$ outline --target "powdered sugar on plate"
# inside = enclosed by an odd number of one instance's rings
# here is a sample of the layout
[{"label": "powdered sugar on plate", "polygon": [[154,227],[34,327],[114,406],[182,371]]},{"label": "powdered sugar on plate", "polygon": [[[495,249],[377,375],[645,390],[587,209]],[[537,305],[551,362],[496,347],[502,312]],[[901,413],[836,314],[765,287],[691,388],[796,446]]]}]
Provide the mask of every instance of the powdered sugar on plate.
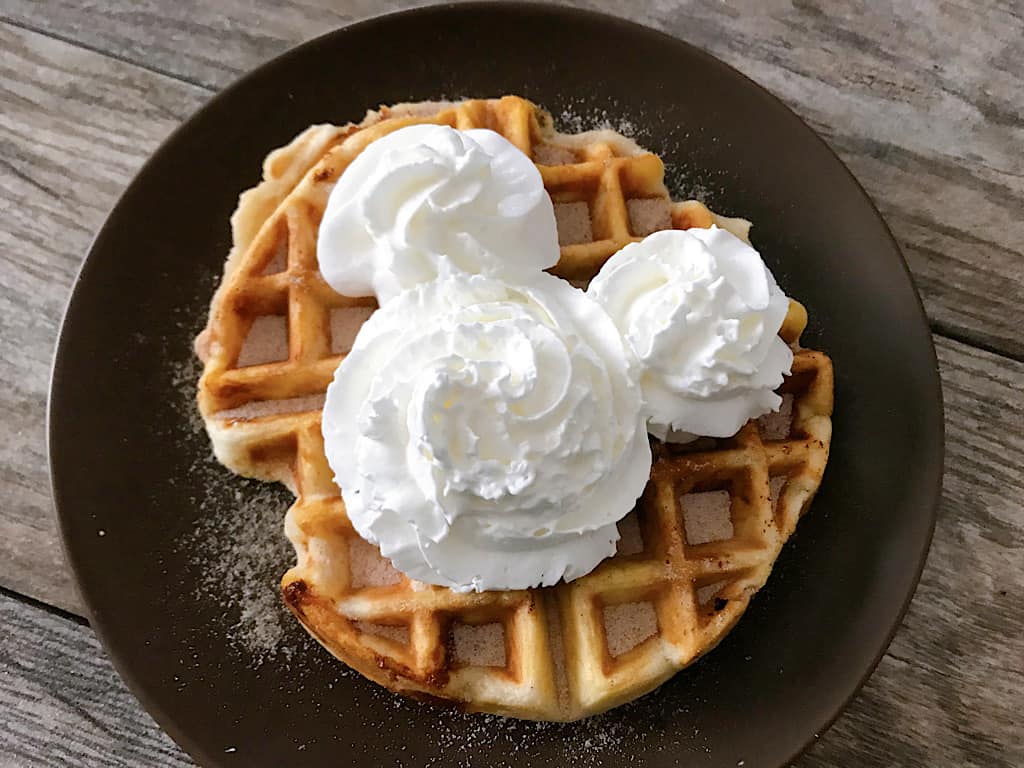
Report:
[{"label": "powdered sugar on plate", "polygon": [[[196,601],[223,603],[224,634],[236,650],[250,658],[253,665],[290,659],[296,647],[285,640],[293,630],[294,620],[280,598],[280,579],[295,557],[283,531],[284,514],[292,502],[292,495],[280,485],[249,480],[233,474],[217,462],[208,446],[208,438],[195,402],[196,386],[203,366],[193,355],[170,364],[171,380],[183,419],[176,437],[203,446],[188,469],[192,481],[207,491],[193,500],[198,509],[196,525],[175,542],[177,550],[186,552],[198,581],[193,587]],[[195,331],[189,324],[181,323],[182,336],[193,336]]]},{"label": "powdered sugar on plate", "polygon": [[[598,109],[582,98],[573,97],[565,100],[563,110],[553,113],[556,129],[562,132],[573,133],[594,130],[613,130],[635,141],[642,147],[662,156],[665,160],[665,183],[673,200],[679,201],[693,199],[703,202],[714,208],[714,196],[725,192],[725,185],[710,171],[684,163],[673,162],[666,158],[686,155],[685,148],[691,133],[679,129],[667,132],[672,138],[668,141],[655,141],[651,127],[662,120],[660,115],[651,116],[643,112],[633,113],[627,118],[625,109],[614,99],[606,100],[606,106]],[[715,211],[727,215],[738,215],[727,211],[721,211]]]},{"label": "powdered sugar on plate", "polygon": [[611,102],[612,112],[605,109],[598,109],[586,106],[582,99],[567,99],[561,112],[554,115],[557,130],[567,133],[577,133],[594,130],[612,130],[636,141],[644,145],[635,123],[618,112],[618,103]]}]

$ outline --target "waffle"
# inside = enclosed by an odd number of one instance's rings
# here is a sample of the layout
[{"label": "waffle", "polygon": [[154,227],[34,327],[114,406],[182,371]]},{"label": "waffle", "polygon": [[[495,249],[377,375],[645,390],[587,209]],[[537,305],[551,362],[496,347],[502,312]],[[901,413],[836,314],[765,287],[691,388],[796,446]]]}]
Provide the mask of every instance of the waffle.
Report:
[{"label": "waffle", "polygon": [[196,349],[205,362],[197,399],[218,459],[238,474],[286,483],[297,499],[285,516],[285,532],[295,548],[297,563],[282,579],[283,599],[307,630],[331,653],[374,681],[398,692],[462,708],[530,719],[573,720],[611,708],[649,691],[716,645],[742,614],[822,481],[831,438],[832,368],[827,355],[798,346],[807,313],[794,301],[780,334],[795,350],[792,374],[784,382],[782,411],[749,423],[733,438],[676,446],[655,442],[651,480],[636,507],[620,524],[619,552],[584,578],[543,589],[462,594],[409,580],[353,531],[324,455],[319,416],[327,386],[375,301],[333,293],[317,272],[316,233],[332,186],[355,156],[372,140],[408,124],[425,123],[496,130],[534,159],[555,206],[561,250],[554,273],[583,287],[612,253],[658,229],[721,226],[746,239],[749,223],[716,215],[697,201],[672,202],[663,182],[663,161],[611,130],[568,135],[555,132],[550,116],[526,100],[504,99],[421,103],[380,109],[355,126],[315,126],[266,158],[263,183],[243,195],[232,221],[235,242]]}]

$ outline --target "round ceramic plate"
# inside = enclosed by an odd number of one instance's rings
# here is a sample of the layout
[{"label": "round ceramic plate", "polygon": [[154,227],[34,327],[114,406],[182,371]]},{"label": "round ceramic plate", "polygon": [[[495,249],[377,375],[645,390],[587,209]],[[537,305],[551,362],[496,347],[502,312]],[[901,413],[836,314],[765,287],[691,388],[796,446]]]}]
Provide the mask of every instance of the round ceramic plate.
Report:
[{"label": "round ceramic plate", "polygon": [[[64,320],[50,394],[50,451],[54,491],[70,560],[96,629],[121,674],[158,722],[204,766],[464,765],[673,764],[782,766],[829,725],[881,656],[913,592],[930,540],[941,473],[942,421],[936,362],[925,318],[899,250],[863,190],[823,142],[779,101],[737,72],[685,43],[623,20],[567,9],[503,4],[432,8],[374,19],[331,33],[270,62],[215,98],[167,141],[135,179],[103,227],[82,269]],[[812,318],[804,343],[831,354],[837,377],[832,457],[817,499],[742,621],[717,649],[649,696],[605,715],[577,724],[543,725],[462,714],[400,699],[348,671],[302,633],[278,604],[276,584],[292,558],[280,527],[288,493],[234,477],[214,463],[191,401],[198,372],[190,351],[229,247],[229,219],[240,192],[258,181],[263,156],[312,123],[358,121],[368,107],[402,101],[518,93],[548,108],[566,130],[608,122],[664,157],[674,197],[702,197],[714,210],[754,221],[753,238],[784,288],[806,305]]]}]

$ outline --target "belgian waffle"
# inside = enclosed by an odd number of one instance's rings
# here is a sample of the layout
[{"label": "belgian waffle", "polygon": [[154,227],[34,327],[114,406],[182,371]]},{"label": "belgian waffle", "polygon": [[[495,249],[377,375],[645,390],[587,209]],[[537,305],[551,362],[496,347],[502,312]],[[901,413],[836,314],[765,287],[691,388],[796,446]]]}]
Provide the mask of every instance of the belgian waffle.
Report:
[{"label": "belgian waffle", "polygon": [[464,708],[532,719],[573,720],[616,706],[649,691],[716,645],[741,615],[820,485],[830,448],[833,381],[829,357],[798,346],[807,313],[794,301],[780,334],[795,350],[792,374],[784,381],[782,411],[748,423],[733,439],[700,441],[684,448],[655,442],[651,479],[635,510],[621,522],[618,553],[582,579],[544,589],[460,594],[407,579],[353,530],[324,455],[319,416],[326,388],[361,324],[376,307],[373,299],[340,297],[317,273],[316,234],[332,186],[355,156],[374,139],[409,124],[425,123],[496,130],[534,159],[555,206],[561,254],[553,273],[583,286],[618,249],[659,229],[721,226],[746,239],[749,223],[716,215],[698,201],[672,202],[664,185],[662,160],[614,131],[595,131],[571,135],[556,133],[549,115],[524,99],[504,99],[422,103],[381,108],[356,125],[312,127],[266,159],[262,184],[243,194],[232,221],[234,245],[197,349],[205,362],[197,399],[218,459],[238,474],[284,482],[297,496],[284,521],[298,562],[282,579],[283,599],[309,632],[339,659],[391,690]]}]

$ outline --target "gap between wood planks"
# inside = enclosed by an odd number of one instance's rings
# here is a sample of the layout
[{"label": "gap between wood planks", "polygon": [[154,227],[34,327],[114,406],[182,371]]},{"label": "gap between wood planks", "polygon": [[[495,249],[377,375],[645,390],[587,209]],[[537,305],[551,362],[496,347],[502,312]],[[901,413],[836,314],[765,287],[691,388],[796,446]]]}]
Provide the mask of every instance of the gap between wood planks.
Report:
[{"label": "gap between wood planks", "polygon": [[986,352],[1002,359],[1024,364],[1024,353],[1018,354],[1008,350],[1004,350],[993,345],[974,338],[971,333],[952,328],[943,323],[929,319],[929,328],[933,337],[943,338],[952,341]]},{"label": "gap between wood planks", "polygon": [[207,84],[170,71],[155,67],[143,61],[138,60],[103,49],[72,37],[41,28],[10,17],[6,15],[0,14],[0,23],[66,44],[145,71],[199,88],[212,94],[216,94],[219,90]]},{"label": "gap between wood planks", "polygon": [[81,626],[90,626],[90,622],[85,616],[69,611],[0,585],[0,597],[6,597]]}]

